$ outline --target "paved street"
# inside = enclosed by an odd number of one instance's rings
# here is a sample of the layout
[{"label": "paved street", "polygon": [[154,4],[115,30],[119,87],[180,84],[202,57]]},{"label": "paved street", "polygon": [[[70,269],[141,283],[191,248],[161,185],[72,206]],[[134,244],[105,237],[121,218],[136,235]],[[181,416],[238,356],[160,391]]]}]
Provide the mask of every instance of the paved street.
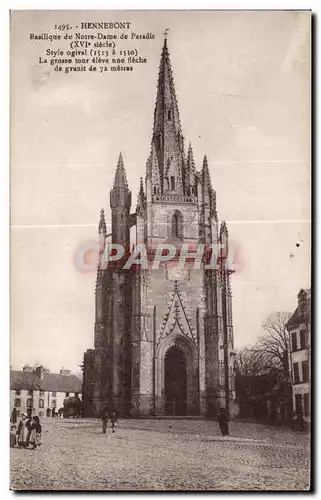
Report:
[{"label": "paved street", "polygon": [[11,454],[11,488],[15,490],[132,490],[293,490],[305,490],[309,488],[309,435],[256,424],[230,422],[230,436],[224,438],[219,434],[218,423],[198,420],[121,420],[114,435],[109,428],[106,435],[101,435],[101,423],[93,420],[69,420],[43,419],[43,445],[37,450],[12,449]]}]

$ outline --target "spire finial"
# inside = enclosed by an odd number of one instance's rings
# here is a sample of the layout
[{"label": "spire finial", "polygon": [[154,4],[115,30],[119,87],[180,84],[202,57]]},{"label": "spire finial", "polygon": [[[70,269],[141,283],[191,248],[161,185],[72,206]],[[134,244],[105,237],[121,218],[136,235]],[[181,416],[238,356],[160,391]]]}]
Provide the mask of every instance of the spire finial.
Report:
[{"label": "spire finial", "polygon": [[164,43],[165,45],[167,41],[167,37],[169,34],[170,29],[168,28],[167,27],[163,33],[164,37]]},{"label": "spire finial", "polygon": [[117,165],[113,188],[124,188],[128,189],[128,185],[126,173],[123,161],[122,153],[120,152]]}]

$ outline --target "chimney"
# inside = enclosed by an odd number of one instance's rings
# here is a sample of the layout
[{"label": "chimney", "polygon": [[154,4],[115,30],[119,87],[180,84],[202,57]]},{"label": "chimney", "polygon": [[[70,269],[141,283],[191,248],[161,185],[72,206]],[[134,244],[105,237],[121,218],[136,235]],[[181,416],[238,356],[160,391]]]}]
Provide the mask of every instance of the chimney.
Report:
[{"label": "chimney", "polygon": [[28,373],[32,373],[34,372],[34,368],[28,365],[24,365],[23,368],[23,372]]},{"label": "chimney", "polygon": [[60,375],[67,376],[69,376],[71,373],[71,371],[67,369],[64,369],[62,366],[62,369],[60,371]]},{"label": "chimney", "polygon": [[305,291],[306,290],[301,290],[298,295],[298,303],[299,315],[300,317],[305,316],[305,315],[307,311],[307,295]]},{"label": "chimney", "polygon": [[35,368],[37,369],[35,370],[40,380],[42,380],[44,375],[44,367],[41,365]]}]

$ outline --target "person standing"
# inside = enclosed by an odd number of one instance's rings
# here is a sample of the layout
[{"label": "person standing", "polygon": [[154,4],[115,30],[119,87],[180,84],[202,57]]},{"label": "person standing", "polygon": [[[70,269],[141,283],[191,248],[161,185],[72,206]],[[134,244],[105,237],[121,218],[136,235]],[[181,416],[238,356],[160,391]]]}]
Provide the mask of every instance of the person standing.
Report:
[{"label": "person standing", "polygon": [[41,436],[42,428],[40,424],[40,421],[38,416],[34,416],[31,423],[30,427],[30,431],[29,442],[33,449],[34,449],[41,444]]},{"label": "person standing", "polygon": [[102,433],[105,434],[106,434],[108,420],[109,416],[109,411],[108,406],[109,405],[105,404],[103,409],[102,412],[102,417],[101,415],[102,423]]},{"label": "person standing", "polygon": [[30,422],[25,413],[21,413],[21,419],[19,423],[17,431],[18,439],[18,446],[21,447],[27,447],[29,443],[29,434]]},{"label": "person standing", "polygon": [[16,408],[13,408],[10,421],[11,421],[12,424],[15,425],[17,421],[17,412]]},{"label": "person standing", "polygon": [[116,432],[115,431],[115,427],[117,426],[117,416],[115,411],[114,410],[111,414],[111,423],[112,433]]},{"label": "person standing", "polygon": [[10,432],[10,447],[12,448],[16,446],[16,425],[11,425]]},{"label": "person standing", "polygon": [[229,418],[228,417],[227,410],[223,408],[220,408],[220,410],[217,416],[220,429],[221,432],[223,436],[225,436],[229,434],[229,429],[228,422]]}]

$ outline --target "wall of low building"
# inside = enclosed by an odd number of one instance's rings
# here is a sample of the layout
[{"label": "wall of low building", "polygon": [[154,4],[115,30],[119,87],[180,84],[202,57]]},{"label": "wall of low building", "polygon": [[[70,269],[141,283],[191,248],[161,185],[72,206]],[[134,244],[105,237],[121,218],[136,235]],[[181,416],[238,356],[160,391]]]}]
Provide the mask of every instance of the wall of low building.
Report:
[{"label": "wall of low building", "polygon": [[[23,390],[19,391],[15,390],[10,390],[10,409],[11,413],[15,407],[19,418],[22,412],[27,413],[28,408],[33,408],[32,414],[41,417],[46,416],[46,410],[56,408],[57,412],[63,405],[64,399],[67,397],[65,392],[39,391],[33,391],[33,395],[27,390]],[[70,392],[68,397],[74,397],[75,393]],[[81,400],[81,393],[78,394]]]}]

